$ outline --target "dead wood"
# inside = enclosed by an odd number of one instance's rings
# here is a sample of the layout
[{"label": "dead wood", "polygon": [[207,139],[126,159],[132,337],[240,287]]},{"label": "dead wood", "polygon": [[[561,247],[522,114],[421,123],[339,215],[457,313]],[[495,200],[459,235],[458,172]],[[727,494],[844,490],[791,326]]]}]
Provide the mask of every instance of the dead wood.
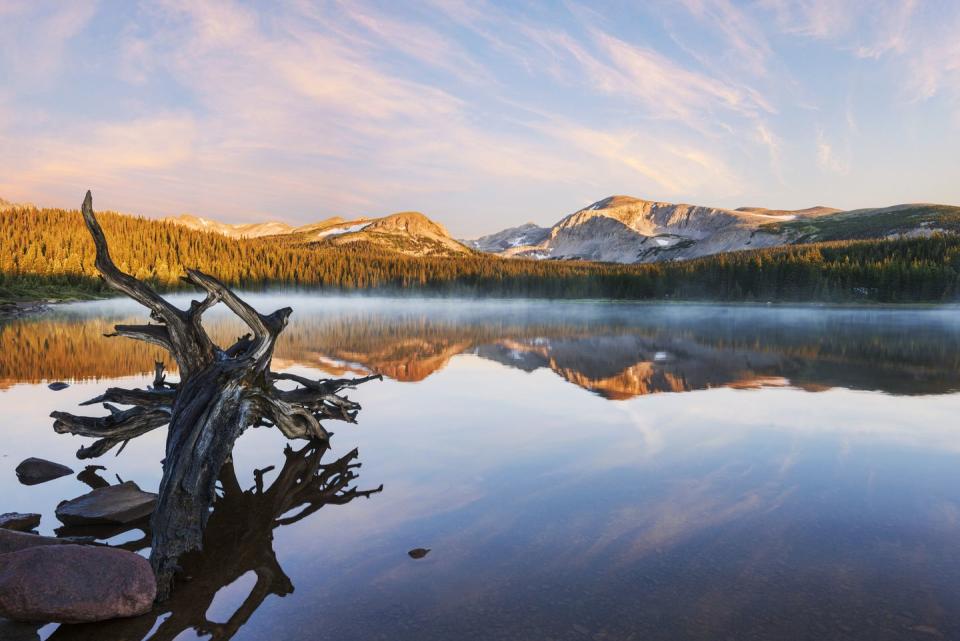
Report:
[{"label": "dead wood", "polygon": [[[166,349],[178,367],[180,381],[167,382],[162,361],[157,363],[151,389],[110,388],[85,404],[102,403],[110,413],[103,417],[82,417],[63,412],[53,412],[55,431],[99,439],[77,451],[80,458],[97,457],[141,434],[168,425],[167,440],[157,507],[151,519],[152,544],[151,561],[158,580],[158,599],[167,598],[181,555],[201,548],[204,530],[214,500],[216,477],[227,462],[235,441],[249,426],[275,426],[288,438],[325,442],[329,435],[320,420],[355,421],[360,405],[342,395],[342,391],[377,377],[314,380],[299,376],[269,371],[274,347],[293,310],[287,307],[262,315],[214,276],[190,269],[183,278],[206,295],[184,310],[172,305],[147,284],[118,269],[111,258],[106,238],[94,214],[90,191],[82,205],[83,218],[96,246],[96,267],[107,284],[148,308],[153,323],[138,325],[117,325],[111,335],[140,340]],[[224,349],[215,344],[200,321],[205,312],[220,302],[248,326],[251,332]],[[279,389],[274,383],[287,380],[300,386],[293,389]],[[131,406],[121,410],[112,404]]]}]

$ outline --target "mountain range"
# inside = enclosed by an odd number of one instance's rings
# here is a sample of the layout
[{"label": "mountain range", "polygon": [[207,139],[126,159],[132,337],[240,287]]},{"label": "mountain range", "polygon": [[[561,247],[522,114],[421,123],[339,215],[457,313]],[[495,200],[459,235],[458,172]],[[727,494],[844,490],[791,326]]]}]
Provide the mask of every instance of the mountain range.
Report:
[{"label": "mountain range", "polygon": [[212,231],[232,237],[267,238],[300,244],[342,245],[361,242],[409,255],[424,256],[462,256],[478,252],[517,258],[583,260],[622,263],[641,263],[689,259],[726,252],[821,241],[927,236],[940,232],[960,232],[960,207],[930,204],[906,204],[889,207],[846,211],[824,206],[790,210],[749,207],[729,209],[644,200],[624,195],[609,196],[568,215],[549,228],[529,223],[473,239],[455,240],[442,225],[418,212],[403,212],[379,218],[361,217],[347,219],[336,217],[296,228],[281,222],[233,225],[187,215],[166,220],[195,229]]},{"label": "mountain range", "polygon": [[[353,244],[414,256],[468,256],[482,254],[541,260],[579,260],[615,263],[648,263],[691,259],[726,252],[826,241],[928,236],[938,233],[960,233],[960,207],[920,203],[846,211],[824,206],[793,210],[746,207],[730,209],[644,200],[615,194],[565,216],[548,228],[531,222],[473,239],[454,239],[443,225],[418,212],[401,212],[381,217],[334,217],[297,227],[278,221],[241,224],[229,224],[188,214],[162,219],[191,229],[212,232],[232,238],[252,238],[301,246],[342,246]],[[34,206],[0,200],[0,211]]]},{"label": "mountain range", "polygon": [[270,238],[301,244],[344,245],[352,243],[365,243],[416,256],[469,254],[472,250],[452,237],[445,227],[418,212],[402,212],[378,218],[360,217],[347,220],[340,217],[334,217],[296,228],[281,222],[270,222],[250,224],[229,224],[189,215],[183,215],[165,220],[197,230],[211,231],[235,238]]},{"label": "mountain range", "polygon": [[652,262],[669,259],[684,259],[748,248],[787,244],[787,239],[781,233],[772,233],[768,226],[772,223],[811,219],[838,213],[836,209],[821,207],[792,211],[746,208],[736,210],[648,201],[626,196],[611,196],[567,216],[548,229],[530,224],[473,240],[470,245],[479,250],[505,256],[566,259],[581,259],[623,263]]}]

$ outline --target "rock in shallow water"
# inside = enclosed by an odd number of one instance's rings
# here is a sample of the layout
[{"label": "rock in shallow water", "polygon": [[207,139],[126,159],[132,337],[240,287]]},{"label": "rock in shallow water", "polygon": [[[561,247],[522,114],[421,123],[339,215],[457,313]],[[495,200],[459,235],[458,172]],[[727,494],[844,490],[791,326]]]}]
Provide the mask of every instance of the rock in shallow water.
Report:
[{"label": "rock in shallow water", "polygon": [[34,513],[6,513],[0,515],[0,529],[14,530],[23,532],[32,530],[40,525],[41,515]]},{"label": "rock in shallow water", "polygon": [[36,547],[0,555],[0,616],[17,621],[80,623],[135,616],[149,612],[156,594],[155,578],[147,560],[136,554],[118,548],[69,545]]},{"label": "rock in shallow water", "polygon": [[32,457],[26,459],[19,464],[15,471],[20,482],[25,485],[34,485],[65,476],[73,473],[72,469],[66,466],[46,460]]},{"label": "rock in shallow water", "polygon": [[74,542],[53,537],[42,536],[35,534],[13,531],[12,530],[0,529],[0,555],[34,547],[57,545],[61,545]]},{"label": "rock in shallow water", "polygon": [[157,499],[157,494],[142,491],[134,482],[128,481],[120,484],[97,489],[74,499],[60,503],[56,509],[56,517],[66,525],[127,524],[150,515],[154,510]]},{"label": "rock in shallow water", "polygon": [[59,381],[48,384],[48,388],[54,391],[60,391],[69,387],[69,384]]}]

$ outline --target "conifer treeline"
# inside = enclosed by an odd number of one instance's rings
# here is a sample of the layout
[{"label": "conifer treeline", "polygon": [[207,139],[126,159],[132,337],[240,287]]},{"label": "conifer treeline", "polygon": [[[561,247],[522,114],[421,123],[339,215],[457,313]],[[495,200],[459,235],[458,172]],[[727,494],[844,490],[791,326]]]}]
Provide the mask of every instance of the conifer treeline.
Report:
[{"label": "conifer treeline", "polygon": [[[939,235],[928,238],[823,243],[727,253],[689,261],[636,265],[602,264],[586,262],[506,259],[477,253],[458,257],[410,257],[367,245],[332,247],[291,244],[281,238],[235,239],[154,220],[105,213],[100,216],[115,262],[123,269],[164,289],[178,289],[185,265],[211,273],[230,284],[247,288],[263,288],[277,285],[339,289],[417,289],[429,293],[465,293],[496,296],[708,299],[713,300],[795,300],[909,302],[956,300],[960,295],[960,236]],[[39,292],[46,296],[83,293],[98,295],[106,293],[95,273],[93,247],[78,211],[20,208],[0,212],[0,298],[26,298]]]}]

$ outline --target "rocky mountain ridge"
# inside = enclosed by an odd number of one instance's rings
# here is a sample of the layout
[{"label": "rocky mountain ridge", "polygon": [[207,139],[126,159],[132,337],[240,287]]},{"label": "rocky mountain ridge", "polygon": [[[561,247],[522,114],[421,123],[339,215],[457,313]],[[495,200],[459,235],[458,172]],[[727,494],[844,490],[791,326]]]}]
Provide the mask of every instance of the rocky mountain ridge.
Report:
[{"label": "rocky mountain ridge", "polygon": [[271,238],[285,242],[305,244],[324,244],[340,246],[356,243],[365,243],[415,256],[438,255],[452,255],[470,253],[469,249],[451,236],[444,226],[417,212],[400,212],[379,218],[359,217],[347,220],[341,217],[332,217],[319,222],[296,227],[280,222],[271,222],[252,224],[228,224],[189,215],[184,215],[163,219],[172,223],[198,230],[215,232],[234,238]]},{"label": "rocky mountain ridge", "polygon": [[616,194],[571,213],[548,228],[531,222],[471,240],[454,240],[444,226],[418,212],[403,212],[382,217],[331,218],[297,228],[281,222],[233,225],[187,215],[168,219],[172,222],[233,237],[259,238],[272,237],[292,242],[343,246],[352,243],[365,243],[411,255],[467,255],[474,251],[516,258],[582,260],[623,263],[639,263],[690,259],[718,253],[818,241],[926,235],[960,230],[960,208],[940,205],[907,204],[875,209],[841,210],[820,205],[796,210],[743,207],[731,209],[645,200]]},{"label": "rocky mountain ridge", "polygon": [[275,221],[259,223],[231,224],[189,214],[183,214],[176,217],[169,217],[164,220],[196,230],[211,231],[233,238],[254,238],[266,236],[288,234],[294,231],[294,228],[286,223]]},{"label": "rocky mountain ridge", "polygon": [[608,262],[630,263],[685,259],[721,252],[788,244],[783,234],[769,232],[763,228],[768,224],[832,215],[840,210],[820,206],[794,211],[747,207],[735,210],[643,200],[629,196],[615,195],[596,202],[565,217],[550,228],[515,228],[468,242],[477,250],[507,256],[536,258],[593,260]]}]

